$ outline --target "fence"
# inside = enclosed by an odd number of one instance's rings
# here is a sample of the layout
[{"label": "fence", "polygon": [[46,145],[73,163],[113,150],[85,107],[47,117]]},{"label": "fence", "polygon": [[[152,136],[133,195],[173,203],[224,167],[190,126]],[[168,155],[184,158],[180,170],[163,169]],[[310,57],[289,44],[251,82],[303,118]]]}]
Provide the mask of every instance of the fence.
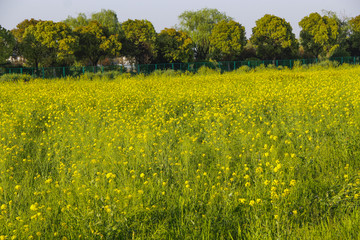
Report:
[{"label": "fence", "polygon": [[35,68],[0,68],[0,76],[3,74],[28,74],[36,77],[43,78],[58,78],[70,76],[75,77],[82,75],[86,73],[102,73],[111,71],[115,71],[122,72],[126,71],[125,67],[121,65],[114,65],[112,66],[95,66],[73,67],[57,67]]},{"label": "fence", "polygon": [[[251,68],[257,67],[261,65],[267,66],[272,65],[276,67],[280,67],[279,66],[291,68],[296,64],[305,65],[312,64],[316,64],[322,61],[317,58],[312,59],[302,59],[280,60],[270,60],[236,61],[214,62],[204,62],[182,63],[176,63],[154,64],[142,64],[137,65],[137,73],[141,73],[148,74],[154,71],[159,70],[170,70],[168,69],[184,71],[197,72],[199,68],[204,66],[215,69],[219,69],[223,72],[232,71],[237,69],[243,66],[247,66]],[[335,58],[330,58],[329,61],[335,61],[341,64],[347,63],[348,64],[360,64],[360,57],[337,57]]]},{"label": "fence", "polygon": [[[317,58],[312,59],[302,59],[280,60],[236,61],[214,62],[203,62],[181,63],[146,64],[139,64],[135,65],[135,72],[138,73],[149,74],[157,70],[169,70],[182,71],[197,72],[199,68],[204,66],[215,69],[215,68],[219,69],[223,72],[232,71],[237,69],[243,66],[247,66],[251,68],[254,68],[262,65],[267,66],[271,65],[277,67],[281,66],[291,68],[296,64],[304,65],[320,63],[322,61]],[[22,74],[27,74],[38,77],[45,78],[58,78],[70,76],[75,77],[79,76],[88,72],[95,73],[102,73],[110,71],[117,71],[122,73],[128,71],[123,65],[115,65],[113,66],[98,66],[76,67],[58,67],[36,68],[0,68],[0,76],[3,74],[15,73]],[[335,57],[328,60],[337,62],[340,64],[360,64],[360,57]]]}]

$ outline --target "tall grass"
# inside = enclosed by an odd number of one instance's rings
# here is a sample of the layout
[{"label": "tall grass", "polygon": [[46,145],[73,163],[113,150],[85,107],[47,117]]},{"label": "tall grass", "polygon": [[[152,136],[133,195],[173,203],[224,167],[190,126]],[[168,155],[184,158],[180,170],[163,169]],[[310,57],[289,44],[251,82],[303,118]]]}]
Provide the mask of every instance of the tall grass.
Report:
[{"label": "tall grass", "polygon": [[72,80],[35,80],[25,83],[0,83],[0,239],[266,239],[356,239],[360,237],[359,195],[360,175],[360,83],[360,66],[322,69],[266,70],[260,72],[190,75],[169,74],[123,78],[119,75],[114,81],[105,81],[101,78]]}]

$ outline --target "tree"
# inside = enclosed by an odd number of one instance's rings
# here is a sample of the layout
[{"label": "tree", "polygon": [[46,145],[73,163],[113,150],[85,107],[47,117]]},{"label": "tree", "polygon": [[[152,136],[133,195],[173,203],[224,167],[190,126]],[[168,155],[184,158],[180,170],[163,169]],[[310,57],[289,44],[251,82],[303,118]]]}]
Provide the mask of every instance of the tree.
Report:
[{"label": "tree", "polygon": [[7,59],[13,54],[13,50],[15,45],[15,39],[11,32],[7,30],[0,25],[0,64],[6,63]]},{"label": "tree", "polygon": [[352,56],[360,56],[360,15],[359,15],[355,17],[351,19],[350,19],[349,23],[350,29],[349,46],[350,45],[349,49]]},{"label": "tree", "polygon": [[25,58],[29,62],[37,68],[40,63],[46,66],[57,64],[68,64],[73,61],[73,56],[77,41],[76,37],[74,37],[70,28],[66,24],[62,23],[55,23],[51,21],[40,21],[35,25],[31,25],[26,28],[20,45],[20,51]]},{"label": "tree", "polygon": [[252,33],[251,41],[256,48],[257,54],[259,58],[266,59],[280,59],[293,58],[297,53],[298,48],[298,44],[294,34],[292,33],[292,29],[291,25],[282,18],[272,15],[267,14],[260,19],[256,21],[256,26],[252,29],[253,35]]},{"label": "tree", "polygon": [[337,38],[339,35],[339,26],[336,19],[326,16],[322,16],[317,13],[311,13],[310,15],[303,18],[299,23],[299,25],[302,29],[300,35],[301,44],[306,52],[311,53],[315,57],[330,57],[339,46],[337,42]]},{"label": "tree", "polygon": [[245,28],[240,24],[232,20],[228,22],[223,20],[215,25],[209,38],[210,48],[210,54],[215,60],[222,61],[229,61],[234,60],[239,57],[246,43]]},{"label": "tree", "polygon": [[171,28],[164,28],[158,36],[156,43],[158,51],[158,62],[188,62],[192,61],[194,56],[193,47],[193,42],[189,35],[185,32]]},{"label": "tree", "polygon": [[99,22],[100,24],[108,28],[110,34],[113,35],[118,34],[120,35],[122,31],[121,29],[121,25],[118,20],[117,15],[114,11],[102,9],[100,12],[95,13],[91,14],[91,20]]},{"label": "tree", "polygon": [[211,9],[206,8],[196,11],[186,11],[182,13],[179,17],[180,23],[180,29],[188,33],[195,44],[195,52],[197,60],[205,60],[208,58],[210,45],[209,37],[214,26],[216,24],[223,20],[227,22],[233,19],[229,17],[224,13],[219,12],[217,9]]},{"label": "tree", "polygon": [[96,12],[91,14],[90,18],[89,18],[83,13],[79,13],[77,17],[76,18],[69,16],[66,20],[62,21],[73,29],[73,30],[79,27],[87,26],[91,21],[96,21],[102,25],[102,26],[106,27],[111,35],[120,34],[121,32],[121,25],[118,20],[117,14],[112,10],[107,10],[103,9],[99,12]]},{"label": "tree", "polygon": [[79,27],[85,26],[89,24],[90,21],[84,13],[79,13],[77,17],[75,18],[70,16],[69,15],[67,19],[63,21],[66,24],[73,30]]},{"label": "tree", "polygon": [[31,26],[35,26],[37,23],[41,21],[42,20],[36,20],[32,18],[30,20],[26,19],[18,24],[16,27],[16,29],[14,29],[11,31],[14,36],[18,42],[21,42],[23,39],[24,34],[27,27]]},{"label": "tree", "polygon": [[147,20],[132,20],[130,19],[122,23],[122,27],[124,31],[125,36],[124,51],[125,55],[129,57],[134,57],[137,63],[143,64],[147,64],[151,62],[155,58],[157,53],[156,50],[156,33],[152,23]]},{"label": "tree", "polygon": [[115,56],[121,51],[122,45],[117,34],[113,35],[110,34],[108,29],[96,21],[91,21],[88,25],[79,27],[74,30],[75,33],[79,39],[79,46],[75,52],[75,55],[78,60],[90,61],[93,66],[96,66],[99,60],[104,57],[109,56]]}]

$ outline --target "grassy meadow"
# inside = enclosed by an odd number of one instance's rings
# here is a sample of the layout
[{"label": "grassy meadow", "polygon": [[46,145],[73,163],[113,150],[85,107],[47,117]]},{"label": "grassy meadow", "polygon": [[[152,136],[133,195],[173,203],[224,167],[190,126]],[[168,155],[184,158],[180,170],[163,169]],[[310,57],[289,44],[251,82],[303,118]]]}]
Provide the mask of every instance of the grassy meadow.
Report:
[{"label": "grassy meadow", "polygon": [[81,78],[48,80],[38,79],[27,82],[0,82],[0,239],[360,239],[360,66],[343,66],[336,68],[297,68],[293,70],[262,69],[246,73],[242,72],[174,75],[154,74],[150,76],[118,77],[114,80]]}]

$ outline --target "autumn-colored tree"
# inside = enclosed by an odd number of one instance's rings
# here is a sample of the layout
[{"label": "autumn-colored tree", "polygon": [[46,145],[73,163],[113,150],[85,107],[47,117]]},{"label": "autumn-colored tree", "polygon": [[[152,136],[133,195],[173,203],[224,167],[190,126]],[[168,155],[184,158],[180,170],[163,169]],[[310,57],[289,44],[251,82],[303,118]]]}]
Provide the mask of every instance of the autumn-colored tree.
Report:
[{"label": "autumn-colored tree", "polygon": [[156,43],[158,54],[158,62],[188,62],[193,61],[194,54],[193,49],[193,42],[189,35],[185,32],[171,28],[166,28],[158,35]]},{"label": "autumn-colored tree", "polygon": [[360,15],[359,15],[355,17],[351,19],[350,19],[349,23],[350,27],[350,31],[351,31],[349,39],[350,51],[352,56],[360,56]]},{"label": "autumn-colored tree", "polygon": [[15,39],[11,32],[7,30],[0,25],[0,64],[6,63],[7,59],[13,54],[13,52],[15,45]]},{"label": "autumn-colored tree", "polygon": [[132,20],[130,19],[122,23],[122,27],[125,35],[124,50],[124,54],[129,57],[134,57],[137,63],[143,64],[147,64],[152,62],[156,57],[157,53],[156,48],[156,39],[157,35],[153,26],[151,22],[147,20]]},{"label": "autumn-colored tree", "polygon": [[326,16],[322,16],[317,13],[311,13],[310,15],[303,18],[299,23],[299,25],[302,29],[300,33],[300,38],[301,44],[306,52],[311,53],[315,57],[330,57],[339,46],[337,40],[339,33],[339,27],[336,19]]},{"label": "autumn-colored tree", "polygon": [[283,59],[292,58],[297,55],[298,47],[298,43],[292,31],[291,25],[282,18],[272,15],[267,14],[260,19],[256,21],[256,26],[252,29],[253,35],[252,33],[251,41],[256,48],[257,56],[263,59]]},{"label": "autumn-colored tree", "polygon": [[206,8],[196,11],[185,11],[179,16],[180,24],[179,26],[181,30],[186,32],[189,34],[195,45],[195,56],[197,60],[207,60],[209,57],[210,42],[209,39],[214,25],[218,23],[223,20],[227,22],[233,19],[225,14],[226,13],[222,13],[215,9]]},{"label": "autumn-colored tree", "polygon": [[245,28],[240,24],[232,20],[228,22],[223,20],[218,23],[214,25],[209,39],[210,45],[210,54],[213,59],[220,61],[229,61],[237,59],[240,55],[246,43]]}]

